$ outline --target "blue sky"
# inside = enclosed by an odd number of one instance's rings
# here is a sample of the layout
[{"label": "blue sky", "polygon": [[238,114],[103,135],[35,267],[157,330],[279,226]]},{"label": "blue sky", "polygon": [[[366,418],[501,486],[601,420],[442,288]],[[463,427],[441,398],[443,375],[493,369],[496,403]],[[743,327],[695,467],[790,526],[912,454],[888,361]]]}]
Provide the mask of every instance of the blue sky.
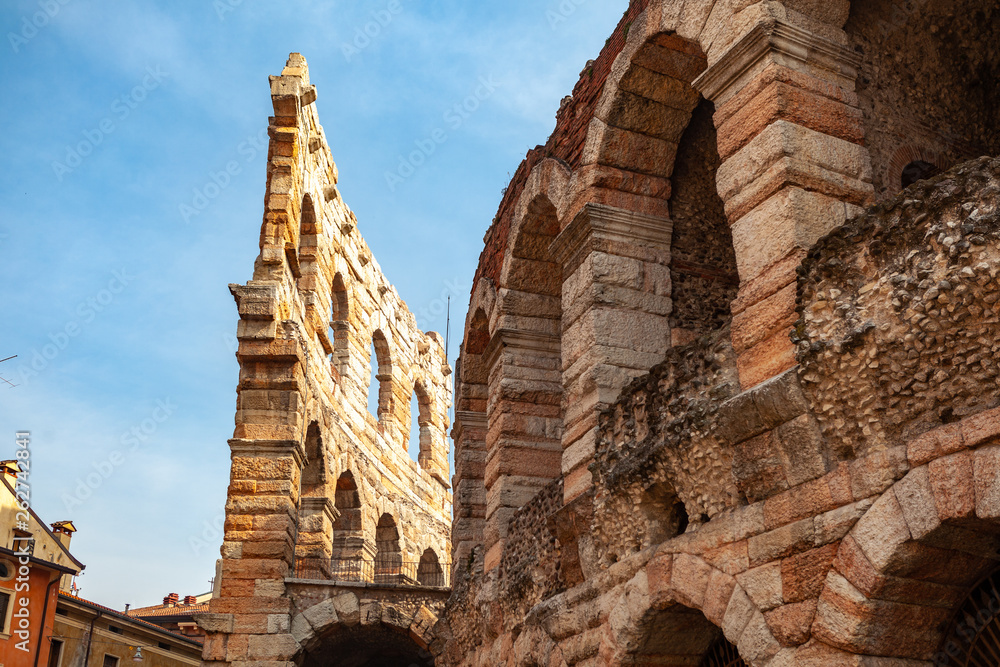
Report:
[{"label": "blue sky", "polygon": [[[0,345],[1,375],[21,386],[0,385],[0,455],[13,458],[16,430],[30,430],[32,504],[46,522],[73,519],[79,529],[72,550],[88,567],[80,581],[83,596],[116,608],[154,604],[168,593],[195,594],[207,591],[221,539],[238,370],[234,355],[236,310],[227,285],[250,279],[261,224],[266,147],[261,140],[271,111],[267,75],[279,74],[290,51],[304,53],[319,93],[318,110],[340,172],[340,187],[379,263],[426,330],[445,331],[445,298],[452,295],[452,360],[455,355],[482,240],[505,186],[527,150],[547,139],[561,98],[570,92],[587,60],[596,56],[627,5],[627,0],[374,1],[148,0],[5,0],[0,9],[2,83],[0,144],[0,295],[3,311]],[[411,176],[388,180],[401,159],[438,130],[439,143]],[[458,117],[452,109],[479,89],[477,110]],[[239,166],[228,179],[218,175],[233,161]]]}]

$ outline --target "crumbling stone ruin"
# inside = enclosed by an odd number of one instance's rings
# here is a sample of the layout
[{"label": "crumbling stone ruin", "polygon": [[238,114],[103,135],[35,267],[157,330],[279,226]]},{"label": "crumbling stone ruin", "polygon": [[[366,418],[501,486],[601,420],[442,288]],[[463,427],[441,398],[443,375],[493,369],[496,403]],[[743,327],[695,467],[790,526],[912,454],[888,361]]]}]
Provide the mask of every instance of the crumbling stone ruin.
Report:
[{"label": "crumbling stone ruin", "polygon": [[634,0],[597,58],[587,63],[546,144],[530,151],[513,178],[488,233],[475,278],[456,376],[453,592],[430,645],[438,665],[580,666],[613,665],[920,667],[1000,664],[1000,158],[1000,130],[1000,6],[981,0],[730,0]]},{"label": "crumbling stone ruin", "polygon": [[[414,317],[381,272],[337,188],[338,174],[316,112],[317,93],[302,55],[292,54],[280,76],[271,77],[272,103],[264,220],[252,281],[231,287],[240,315],[238,329],[240,374],[222,557],[220,593],[199,621],[208,633],[202,658],[209,665],[374,664],[429,665],[431,632],[448,596],[451,511],[447,435],[452,382],[441,335],[419,331]],[[420,441],[418,462],[407,455],[411,418],[419,421]],[[367,405],[373,364],[378,384],[378,415],[369,414]],[[348,656],[361,662],[330,663],[330,656]],[[410,415],[411,396],[418,398],[419,415]]]},{"label": "crumbling stone ruin", "polygon": [[[200,622],[208,633],[203,659],[212,667],[471,666],[911,667],[1000,665],[1000,157],[1000,70],[1000,6],[982,0],[634,0],[596,59],[587,63],[546,144],[530,151],[509,185],[485,238],[454,377],[436,334],[423,334],[376,266],[336,188],[337,174],[318,120],[304,60],[295,53],[271,86],[274,106],[261,251],[251,283],[231,287],[238,303],[241,372],[220,596]],[[409,396],[420,397],[420,464],[405,456]],[[377,419],[365,410],[369,344],[375,343],[380,398]],[[455,388],[453,522],[445,440],[451,380]]]}]

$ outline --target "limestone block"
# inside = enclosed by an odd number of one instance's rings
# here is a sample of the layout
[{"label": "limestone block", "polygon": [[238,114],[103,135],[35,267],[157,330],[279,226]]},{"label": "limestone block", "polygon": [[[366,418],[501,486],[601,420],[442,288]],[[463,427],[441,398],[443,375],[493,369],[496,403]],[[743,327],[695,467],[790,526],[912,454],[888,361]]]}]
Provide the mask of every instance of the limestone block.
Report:
[{"label": "limestone block", "polygon": [[783,603],[782,588],[782,573],[781,564],[776,562],[751,569],[735,576],[737,581],[758,609],[765,611],[775,608]]}]

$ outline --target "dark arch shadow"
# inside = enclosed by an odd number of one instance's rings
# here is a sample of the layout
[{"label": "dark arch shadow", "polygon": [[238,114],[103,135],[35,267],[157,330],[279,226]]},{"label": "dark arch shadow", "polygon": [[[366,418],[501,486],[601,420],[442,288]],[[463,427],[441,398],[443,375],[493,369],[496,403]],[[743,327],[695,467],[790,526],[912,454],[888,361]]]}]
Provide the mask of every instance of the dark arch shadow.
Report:
[{"label": "dark arch shadow", "polygon": [[400,632],[380,624],[358,626],[347,628],[340,627],[334,634],[324,639],[316,649],[306,652],[300,663],[301,667],[429,667],[435,664],[431,654]]}]

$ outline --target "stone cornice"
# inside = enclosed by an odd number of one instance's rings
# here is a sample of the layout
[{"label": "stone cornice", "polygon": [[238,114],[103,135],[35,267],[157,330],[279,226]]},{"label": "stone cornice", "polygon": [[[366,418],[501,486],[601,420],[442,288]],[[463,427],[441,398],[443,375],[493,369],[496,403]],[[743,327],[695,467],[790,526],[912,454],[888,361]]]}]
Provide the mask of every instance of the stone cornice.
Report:
[{"label": "stone cornice", "polygon": [[272,457],[292,455],[298,466],[304,465],[304,454],[302,444],[296,440],[264,440],[230,439],[228,442],[233,456]]},{"label": "stone cornice", "polygon": [[588,203],[559,234],[550,246],[550,252],[554,259],[563,265],[565,276],[567,267],[575,266],[592,249],[595,239],[636,245],[659,247],[669,250],[672,232],[672,221],[666,218],[644,214],[600,204]]},{"label": "stone cornice", "polygon": [[341,513],[335,506],[332,500],[327,497],[317,497],[311,496],[301,498],[301,508],[313,513],[322,512],[328,516],[331,523],[335,522]]},{"label": "stone cornice", "polygon": [[832,72],[838,76],[854,81],[862,60],[861,56],[848,48],[796,26],[780,21],[757,24],[692,83],[709,100],[716,101],[760,61],[769,55],[775,54]]},{"label": "stone cornice", "polygon": [[559,337],[532,331],[521,331],[507,328],[497,330],[492,337],[483,355],[487,368],[492,369],[499,359],[502,352],[506,347],[515,347],[522,350],[532,350],[559,353],[561,342]]}]

